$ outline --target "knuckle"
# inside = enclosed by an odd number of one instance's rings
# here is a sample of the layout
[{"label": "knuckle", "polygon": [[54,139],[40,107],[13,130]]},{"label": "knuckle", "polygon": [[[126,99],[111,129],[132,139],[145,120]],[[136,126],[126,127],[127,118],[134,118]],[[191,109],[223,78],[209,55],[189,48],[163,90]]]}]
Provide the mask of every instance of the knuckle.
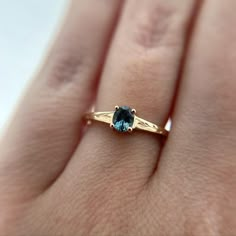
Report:
[{"label": "knuckle", "polygon": [[153,49],[161,46],[165,46],[176,45],[180,39],[175,35],[180,31],[181,31],[185,23],[182,16],[182,12],[176,9],[173,5],[159,2],[157,3],[153,3],[153,5],[149,6],[147,10],[142,14],[136,16],[135,23],[133,31],[133,39],[136,44],[144,48],[149,49]]},{"label": "knuckle", "polygon": [[89,67],[88,62],[86,56],[83,55],[83,53],[76,55],[68,50],[68,52],[63,52],[59,51],[54,53],[53,57],[49,63],[48,62],[47,69],[48,73],[46,77],[50,87],[53,87],[58,88],[58,86],[69,83],[74,82],[79,80],[80,82],[82,76],[88,68]]}]

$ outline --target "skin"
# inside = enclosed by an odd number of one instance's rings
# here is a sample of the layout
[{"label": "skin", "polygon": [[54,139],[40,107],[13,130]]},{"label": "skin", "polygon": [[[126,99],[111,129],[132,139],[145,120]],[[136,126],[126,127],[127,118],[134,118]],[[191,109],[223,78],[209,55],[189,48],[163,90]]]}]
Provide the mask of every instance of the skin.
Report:
[{"label": "skin", "polygon": [[[235,15],[236,1],[232,0],[225,1],[217,0],[200,1],[188,0],[129,0],[125,1],[115,0],[74,0],[56,40],[36,78],[31,83],[18,108],[0,140],[0,235],[17,236],[63,236],[112,236],[148,236],[223,235],[232,236],[236,235],[236,121],[235,101],[236,97],[236,46]],[[131,135],[123,135],[113,132],[105,124],[95,123],[86,129],[82,118],[84,114],[93,103],[98,111],[112,110],[115,105],[128,105],[136,109],[138,115],[157,124],[164,126],[168,117],[172,116],[172,129],[166,141],[159,136],[143,132],[136,132]]]}]

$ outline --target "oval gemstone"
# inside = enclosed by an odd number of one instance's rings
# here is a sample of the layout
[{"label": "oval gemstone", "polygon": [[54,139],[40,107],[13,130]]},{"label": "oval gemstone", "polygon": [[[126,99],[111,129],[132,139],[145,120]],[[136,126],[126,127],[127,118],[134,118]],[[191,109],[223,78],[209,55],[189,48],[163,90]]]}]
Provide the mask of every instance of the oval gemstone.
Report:
[{"label": "oval gemstone", "polygon": [[127,132],[129,127],[131,127],[132,128],[134,120],[134,116],[131,111],[131,108],[126,106],[120,106],[119,109],[114,112],[113,119],[113,124],[115,129],[120,132]]}]

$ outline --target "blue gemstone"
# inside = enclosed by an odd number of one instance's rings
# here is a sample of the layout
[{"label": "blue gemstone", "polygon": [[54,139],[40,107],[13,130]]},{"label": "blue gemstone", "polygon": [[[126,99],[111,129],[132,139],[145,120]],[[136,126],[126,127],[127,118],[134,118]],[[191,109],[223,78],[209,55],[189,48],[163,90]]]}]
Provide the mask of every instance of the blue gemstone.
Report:
[{"label": "blue gemstone", "polygon": [[127,132],[129,127],[131,127],[132,128],[134,120],[134,115],[132,113],[131,108],[126,106],[121,106],[123,107],[119,107],[119,109],[114,112],[113,119],[114,128],[118,131],[121,132]]}]

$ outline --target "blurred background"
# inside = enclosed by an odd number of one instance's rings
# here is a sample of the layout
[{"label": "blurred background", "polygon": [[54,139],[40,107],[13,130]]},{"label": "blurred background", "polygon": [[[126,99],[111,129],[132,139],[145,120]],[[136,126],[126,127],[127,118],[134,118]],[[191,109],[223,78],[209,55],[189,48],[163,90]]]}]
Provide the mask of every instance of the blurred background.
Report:
[{"label": "blurred background", "polygon": [[53,37],[64,14],[68,1],[64,0],[0,0],[0,131],[1,131],[16,105],[27,83],[33,76],[39,65],[42,61],[50,41]]}]

